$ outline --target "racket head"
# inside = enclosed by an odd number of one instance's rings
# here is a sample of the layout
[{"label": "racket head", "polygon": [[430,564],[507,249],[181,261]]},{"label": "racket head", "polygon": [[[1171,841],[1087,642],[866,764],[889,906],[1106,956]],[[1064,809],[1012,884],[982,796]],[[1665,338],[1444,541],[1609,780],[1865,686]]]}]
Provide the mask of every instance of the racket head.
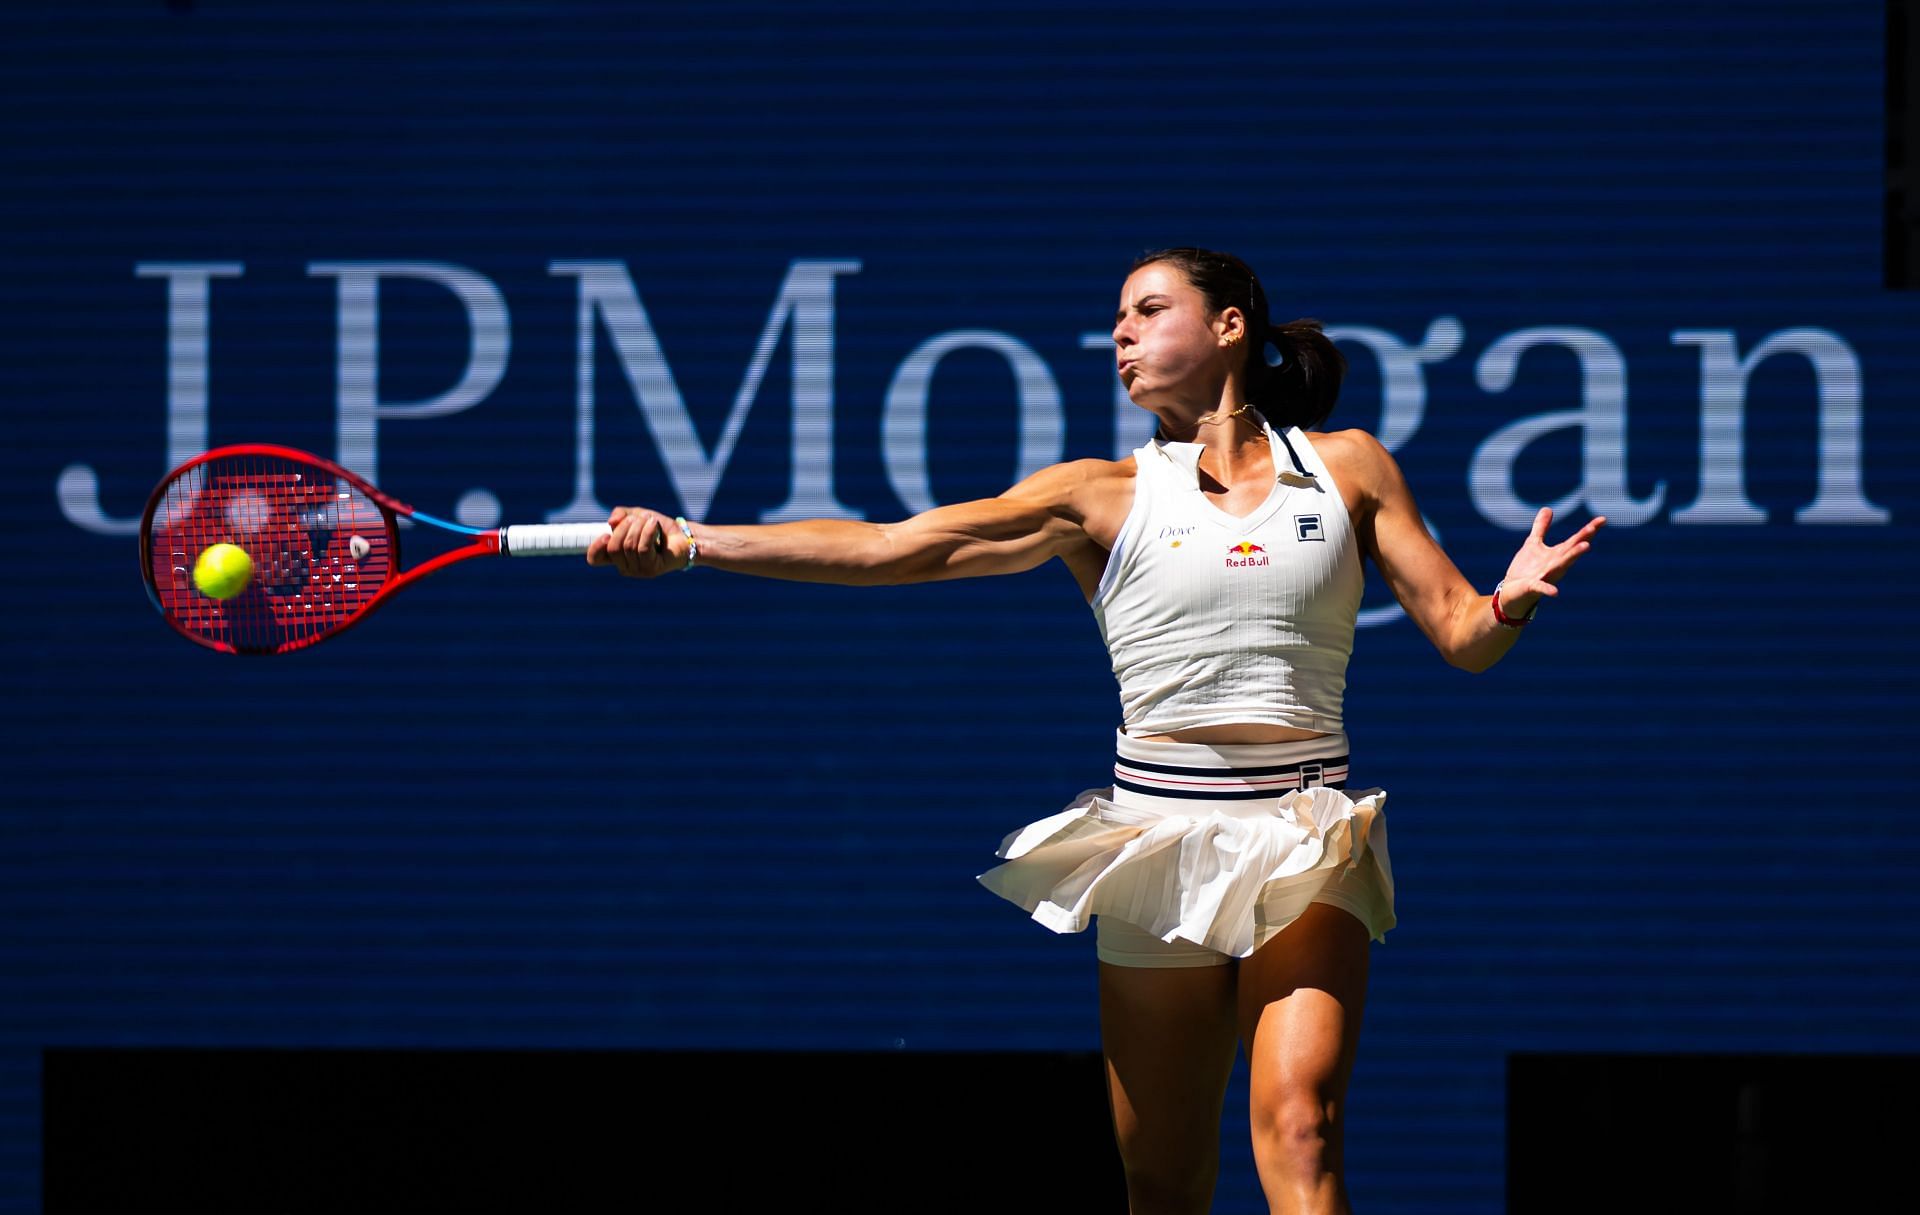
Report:
[{"label": "racket head", "polygon": [[[365,615],[396,581],[400,550],[397,513],[411,511],[339,465],[304,451],[271,445],[240,445],[213,449],[169,472],[149,497],[139,530],[141,572],[151,601],[171,627],[199,645],[234,654],[273,654],[304,648],[343,630]],[[221,543],[237,545],[253,560],[253,575],[241,593],[224,601],[205,594],[195,584],[191,570],[203,550]],[[366,541],[363,555],[354,553],[356,537]]]}]

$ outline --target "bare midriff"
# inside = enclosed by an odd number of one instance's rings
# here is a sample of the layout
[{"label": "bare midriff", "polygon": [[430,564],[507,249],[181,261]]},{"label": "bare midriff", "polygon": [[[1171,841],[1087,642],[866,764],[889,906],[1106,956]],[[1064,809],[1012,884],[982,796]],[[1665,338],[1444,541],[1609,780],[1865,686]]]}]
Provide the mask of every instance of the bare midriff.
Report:
[{"label": "bare midriff", "polygon": [[1156,741],[1211,744],[1258,744],[1297,741],[1327,736],[1325,732],[1319,732],[1265,723],[1230,723],[1218,725],[1192,728],[1161,734],[1140,736],[1143,741]]}]

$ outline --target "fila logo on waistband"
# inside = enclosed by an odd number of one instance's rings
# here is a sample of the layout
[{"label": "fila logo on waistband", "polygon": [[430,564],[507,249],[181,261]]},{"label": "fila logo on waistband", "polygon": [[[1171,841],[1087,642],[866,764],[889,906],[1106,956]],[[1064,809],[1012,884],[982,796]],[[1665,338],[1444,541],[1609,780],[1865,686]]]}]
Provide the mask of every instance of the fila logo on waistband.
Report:
[{"label": "fila logo on waistband", "polygon": [[1322,542],[1326,540],[1320,514],[1294,515],[1294,520],[1296,527],[1297,539],[1301,541],[1318,541]]}]

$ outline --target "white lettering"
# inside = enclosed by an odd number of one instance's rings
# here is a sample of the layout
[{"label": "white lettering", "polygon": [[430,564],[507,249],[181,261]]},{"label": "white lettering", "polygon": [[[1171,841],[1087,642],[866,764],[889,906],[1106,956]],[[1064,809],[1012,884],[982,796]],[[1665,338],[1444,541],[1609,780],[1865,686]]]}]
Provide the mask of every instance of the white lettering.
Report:
[{"label": "white lettering", "polygon": [[[839,276],[861,272],[859,260],[791,261],[713,448],[702,441],[626,266],[616,261],[554,261],[549,273],[577,277],[574,478],[570,502],[545,516],[552,521],[598,521],[608,513],[594,487],[596,342],[602,322],[683,509],[695,517],[708,514],[780,342],[791,334],[792,409],[789,489],[784,503],[760,514],[764,523],[811,518],[865,518],[835,495],[835,287]],[[512,347],[507,301],[495,283],[471,269],[439,262],[313,262],[309,276],[337,279],[337,440],[341,463],[378,482],[378,438],[382,422],[450,415],[479,405],[502,383]],[[1864,495],[1863,375],[1859,356],[1839,334],[1803,326],[1772,333],[1742,357],[1732,330],[1675,330],[1673,344],[1699,347],[1701,429],[1698,497],[1668,517],[1675,524],[1765,525],[1770,516],[1747,497],[1743,464],[1749,383],[1758,366],[1775,355],[1801,355],[1816,373],[1819,445],[1817,494],[1792,517],[1802,524],[1887,525],[1893,514]],[[1476,382],[1490,394],[1510,391],[1525,354],[1540,346],[1561,346],[1574,354],[1580,374],[1578,407],[1521,416],[1481,442],[1467,469],[1467,493],[1478,513],[1497,526],[1524,531],[1539,509],[1516,491],[1516,465],[1536,439],[1577,427],[1581,462],[1574,485],[1550,504],[1562,516],[1582,506],[1626,528],[1644,524],[1664,509],[1666,482],[1635,498],[1627,476],[1627,361],[1608,336],[1585,328],[1534,326],[1496,339],[1475,364]],[[1045,362],[1025,342],[1000,331],[961,329],[928,338],[896,368],[882,401],[881,454],[891,487],[910,512],[937,506],[928,466],[928,410],[933,379],[947,354],[976,347],[1004,358],[1015,373],[1019,415],[1016,480],[1064,458],[1066,423],[1060,390]],[[238,262],[149,262],[135,265],[135,274],[167,281],[167,463],[170,468],[205,450],[209,440],[212,282],[246,273]],[[459,299],[468,324],[467,360],[452,388],[421,401],[382,401],[379,393],[380,289],[395,278],[435,282]],[[1421,430],[1428,401],[1427,368],[1460,352],[1465,328],[1449,314],[1433,319],[1416,345],[1385,329],[1353,325],[1328,327],[1331,340],[1364,347],[1381,369],[1381,399],[1375,435],[1388,450],[1400,449]],[[108,515],[96,465],[77,462],[63,467],[56,481],[57,506],[70,524],[97,535],[126,535],[138,530],[138,517]],[[1158,418],[1133,404],[1117,376],[1106,379],[1114,458],[1122,460],[1153,436]],[[482,525],[500,512],[486,491],[471,491],[456,507],[459,518]],[[1401,617],[1396,603],[1360,612],[1362,628]],[[1079,346],[1110,355],[1110,333],[1084,332]]]},{"label": "white lettering", "polygon": [[546,516],[551,523],[604,521],[610,510],[598,500],[593,479],[594,320],[602,317],[646,423],[657,444],[683,510],[695,518],[706,516],[783,331],[791,317],[793,402],[791,487],[788,502],[761,515],[763,523],[813,518],[862,519],[864,514],[838,501],[833,490],[834,276],[860,272],[860,261],[793,261],[761,334],[758,346],[728,415],[722,435],[710,455],[700,439],[644,307],[623,263],[558,261],[549,268],[553,274],[578,276],[575,481],[572,501]]},{"label": "white lettering", "polygon": [[1814,502],[1794,512],[1797,523],[1850,524],[1887,524],[1892,514],[1866,500],[1862,484],[1862,374],[1857,356],[1841,337],[1822,329],[1796,328],[1772,334],[1743,360],[1738,356],[1732,331],[1691,330],[1672,333],[1673,343],[1700,347],[1701,413],[1700,495],[1693,503],[1670,514],[1674,524],[1765,524],[1768,514],[1746,498],[1743,474],[1745,404],[1748,382],[1755,368],[1769,356],[1788,353],[1804,355],[1814,367],[1819,400],[1819,488]]},{"label": "white lettering", "polygon": [[1442,316],[1431,322],[1419,347],[1408,347],[1398,336],[1381,329],[1361,326],[1329,326],[1325,332],[1334,342],[1355,341],[1368,349],[1378,362],[1382,381],[1380,422],[1373,435],[1388,451],[1395,451],[1414,436],[1423,421],[1427,398],[1424,364],[1443,361],[1458,352],[1464,338],[1464,329],[1456,317]]},{"label": "white lettering", "polygon": [[910,512],[919,513],[936,506],[927,469],[926,412],[932,377],[941,359],[956,350],[968,348],[988,349],[1007,359],[1015,371],[1021,421],[1015,481],[1063,459],[1066,423],[1059,391],[1043,360],[1029,347],[1010,335],[987,330],[957,330],[931,338],[913,351],[899,367],[887,391],[882,428],[882,452],[889,481]]},{"label": "white lettering", "polygon": [[[168,396],[167,400],[168,436],[166,469],[172,469],[205,450],[208,443],[208,395],[210,352],[210,283],[215,278],[240,277],[245,272],[243,263],[138,263],[135,276],[166,278],[168,286]],[[131,535],[138,531],[140,516],[117,518],[106,515],[101,501],[99,479],[91,465],[76,462],[61,470],[56,487],[61,512],[68,521],[85,530],[101,535]]]},{"label": "white lettering", "polygon": [[[489,396],[505,374],[511,343],[507,304],[492,281],[464,267],[429,262],[320,262],[307,267],[311,277],[337,277],[337,458],[342,465],[379,485],[377,432],[380,420],[445,416],[470,408]],[[378,395],[380,283],[385,278],[414,278],[445,286],[460,300],[468,320],[469,348],[466,366],[457,384],[440,395],[419,402],[381,402]]]},{"label": "white lettering", "polygon": [[1626,364],[1620,351],[1606,336],[1585,328],[1541,327],[1516,331],[1500,339],[1483,354],[1475,370],[1480,386],[1490,392],[1503,392],[1512,386],[1522,354],[1538,346],[1559,345],[1574,351],[1581,369],[1582,408],[1535,415],[1509,424],[1485,440],[1476,451],[1469,473],[1468,493],[1481,514],[1495,525],[1522,531],[1529,529],[1540,505],[1521,501],[1513,487],[1513,466],[1526,446],[1541,436],[1568,427],[1579,427],[1582,435],[1582,484],[1551,504],[1556,518],[1563,518],[1582,503],[1615,526],[1639,526],[1657,513],[1665,496],[1665,482],[1659,483],[1647,499],[1632,499],[1626,481]]}]

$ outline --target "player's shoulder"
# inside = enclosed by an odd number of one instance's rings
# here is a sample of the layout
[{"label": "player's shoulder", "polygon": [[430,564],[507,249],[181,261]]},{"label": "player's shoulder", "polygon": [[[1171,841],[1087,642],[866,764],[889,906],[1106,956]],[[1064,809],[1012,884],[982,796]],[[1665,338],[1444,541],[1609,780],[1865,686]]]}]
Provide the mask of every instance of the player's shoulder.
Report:
[{"label": "player's shoulder", "polygon": [[1129,477],[1135,474],[1136,461],[1134,455],[1130,454],[1118,460],[1096,458],[1083,458],[1062,462],[1051,467],[1081,479],[1098,479],[1106,477]]},{"label": "player's shoulder", "polygon": [[1305,432],[1317,451],[1333,450],[1342,455],[1360,457],[1370,457],[1374,452],[1385,453],[1386,449],[1370,432],[1359,428],[1348,428],[1334,431],[1315,431]]},{"label": "player's shoulder", "polygon": [[1356,427],[1331,432],[1304,432],[1337,481],[1349,482],[1372,489],[1377,487],[1398,468],[1391,453],[1371,432]]},{"label": "player's shoulder", "polygon": [[1392,453],[1370,432],[1357,427],[1329,432],[1308,432],[1308,437],[1344,495],[1349,512],[1357,520],[1366,519],[1385,502],[1407,499],[1407,483]]}]

